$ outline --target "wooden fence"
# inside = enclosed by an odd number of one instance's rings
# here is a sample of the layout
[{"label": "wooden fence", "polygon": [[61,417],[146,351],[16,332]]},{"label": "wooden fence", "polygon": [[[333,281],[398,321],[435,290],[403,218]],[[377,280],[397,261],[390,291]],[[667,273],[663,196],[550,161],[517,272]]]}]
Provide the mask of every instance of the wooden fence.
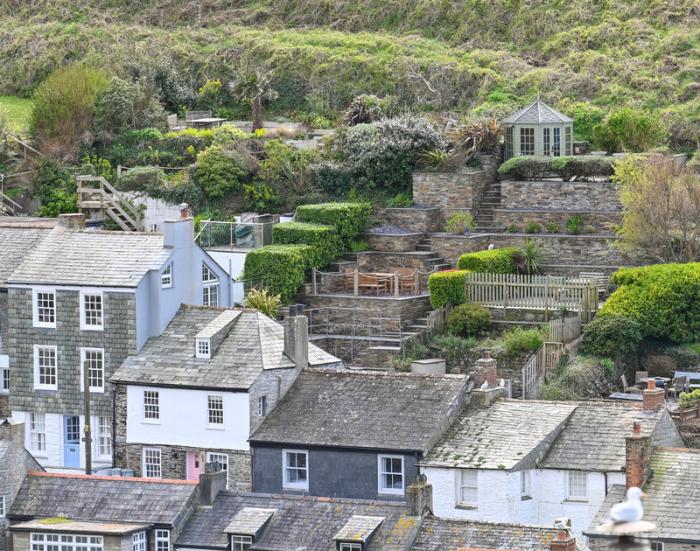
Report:
[{"label": "wooden fence", "polygon": [[478,303],[491,308],[514,308],[549,311],[562,310],[575,311],[580,313],[583,323],[590,322],[598,308],[598,286],[594,279],[561,277],[561,276],[482,273],[473,272],[467,275],[465,286],[465,293],[468,301]]},{"label": "wooden fence", "polygon": [[561,319],[550,320],[548,327],[548,341],[566,344],[575,340],[581,335],[582,331],[581,316],[574,316]]}]

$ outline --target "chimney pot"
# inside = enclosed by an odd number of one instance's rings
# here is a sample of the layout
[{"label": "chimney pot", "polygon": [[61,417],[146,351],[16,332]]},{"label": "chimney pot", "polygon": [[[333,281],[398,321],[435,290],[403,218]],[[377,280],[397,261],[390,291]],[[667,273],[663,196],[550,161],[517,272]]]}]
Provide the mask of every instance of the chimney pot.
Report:
[{"label": "chimney pot", "polygon": [[498,386],[497,381],[497,363],[495,359],[491,358],[491,355],[489,351],[484,351],[484,357],[475,361],[475,369],[474,380],[476,388],[479,388],[486,380],[490,389]]},{"label": "chimney pot", "polygon": [[664,389],[656,388],[655,381],[649,381],[649,388],[642,390],[643,411],[654,411],[661,405],[665,404],[665,393]]},{"label": "chimney pot", "polygon": [[576,539],[571,533],[568,529],[563,529],[558,532],[556,536],[550,543],[550,551],[576,551]]},{"label": "chimney pot", "polygon": [[188,204],[183,202],[179,206],[181,219],[188,219],[190,216],[189,206]]},{"label": "chimney pot", "polygon": [[652,390],[656,388],[656,380],[653,378],[649,378],[647,381],[647,389]]}]

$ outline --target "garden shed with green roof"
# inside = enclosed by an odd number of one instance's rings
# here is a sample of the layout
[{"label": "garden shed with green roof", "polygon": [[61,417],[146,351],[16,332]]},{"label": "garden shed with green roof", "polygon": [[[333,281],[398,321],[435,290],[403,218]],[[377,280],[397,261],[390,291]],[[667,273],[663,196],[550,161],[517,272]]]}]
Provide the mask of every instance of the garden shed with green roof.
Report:
[{"label": "garden shed with green roof", "polygon": [[535,102],[508,117],[503,121],[505,141],[505,160],[519,156],[567,156],[572,154],[573,120],[545,104],[538,98]]}]

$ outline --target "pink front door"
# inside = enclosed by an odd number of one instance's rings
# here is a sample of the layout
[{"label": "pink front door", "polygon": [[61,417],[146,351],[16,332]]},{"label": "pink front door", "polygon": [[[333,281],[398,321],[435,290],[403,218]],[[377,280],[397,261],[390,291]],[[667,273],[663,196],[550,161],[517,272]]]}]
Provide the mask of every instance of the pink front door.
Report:
[{"label": "pink front door", "polygon": [[200,474],[202,463],[201,456],[201,452],[187,452],[187,480],[198,480]]}]

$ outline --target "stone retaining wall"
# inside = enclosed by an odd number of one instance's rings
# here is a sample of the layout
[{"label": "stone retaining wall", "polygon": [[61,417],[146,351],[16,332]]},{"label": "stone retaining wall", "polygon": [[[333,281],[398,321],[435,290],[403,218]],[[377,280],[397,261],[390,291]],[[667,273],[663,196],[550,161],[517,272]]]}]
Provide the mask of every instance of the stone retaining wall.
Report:
[{"label": "stone retaining wall", "polygon": [[609,181],[600,182],[566,181],[527,181],[503,180],[501,184],[502,208],[513,209],[541,208],[545,205],[550,209],[611,211],[621,209],[619,194],[615,184]]},{"label": "stone retaining wall", "polygon": [[580,214],[583,221],[584,227],[589,227],[594,233],[613,235],[615,225],[622,223],[622,213],[618,211],[594,211],[572,210],[536,209],[494,209],[494,225],[503,227],[507,227],[514,223],[519,229],[524,230],[529,221],[541,224],[543,232],[549,223],[556,223],[562,232],[566,231],[566,222],[573,214]]},{"label": "stone retaining wall", "polygon": [[367,241],[371,250],[375,251],[398,252],[415,251],[416,247],[426,234],[418,232],[419,233],[390,234],[363,233],[360,238]]},{"label": "stone retaining wall", "polygon": [[369,251],[358,255],[357,260],[358,269],[363,272],[392,272],[394,268],[408,268],[426,272],[432,271],[432,265],[428,259],[435,256],[430,254],[418,252],[392,253],[394,254],[373,251]]},{"label": "stone retaining wall", "polygon": [[441,231],[440,209],[436,207],[424,208],[417,208],[389,208],[381,210],[376,213],[377,218],[381,220],[383,224],[397,226],[412,231],[417,232],[428,233]]}]

